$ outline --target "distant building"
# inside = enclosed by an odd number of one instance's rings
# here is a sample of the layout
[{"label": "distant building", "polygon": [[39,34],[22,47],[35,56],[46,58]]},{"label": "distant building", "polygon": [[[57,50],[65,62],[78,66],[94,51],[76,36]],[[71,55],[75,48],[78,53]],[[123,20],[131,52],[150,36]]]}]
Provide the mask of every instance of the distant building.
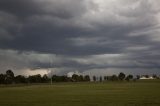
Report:
[{"label": "distant building", "polygon": [[151,76],[149,77],[144,76],[141,76],[140,79],[156,79]]}]

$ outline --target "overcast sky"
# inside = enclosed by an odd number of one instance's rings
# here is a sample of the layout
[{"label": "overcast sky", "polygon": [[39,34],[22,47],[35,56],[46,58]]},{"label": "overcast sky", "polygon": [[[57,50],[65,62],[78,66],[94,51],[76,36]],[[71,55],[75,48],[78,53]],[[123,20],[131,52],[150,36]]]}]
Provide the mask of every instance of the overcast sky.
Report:
[{"label": "overcast sky", "polygon": [[[115,74],[122,72],[133,74],[160,74],[160,0],[0,0],[0,73],[4,73],[8,69],[12,69],[17,74],[23,74],[25,75],[38,73],[42,74],[47,73],[47,68],[52,68],[53,74],[65,74],[71,71],[78,71],[87,74],[104,75]],[[35,68],[39,67],[39,69]]]}]

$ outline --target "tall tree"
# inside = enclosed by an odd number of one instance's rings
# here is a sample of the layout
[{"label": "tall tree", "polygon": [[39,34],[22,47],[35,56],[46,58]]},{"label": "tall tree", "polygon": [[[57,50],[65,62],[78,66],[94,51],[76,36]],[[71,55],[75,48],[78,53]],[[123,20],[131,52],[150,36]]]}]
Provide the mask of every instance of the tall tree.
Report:
[{"label": "tall tree", "polygon": [[25,77],[21,75],[19,75],[15,77],[15,83],[27,83],[27,81]]},{"label": "tall tree", "polygon": [[6,75],[2,74],[0,74],[0,84],[5,84],[5,79]]},{"label": "tall tree", "polygon": [[124,80],[125,78],[125,74],[121,72],[121,74],[120,72],[118,76],[119,80]]},{"label": "tall tree", "polygon": [[140,75],[136,75],[136,79],[140,79]]},{"label": "tall tree", "polygon": [[158,76],[155,74],[153,74],[152,77],[156,79],[158,79]]},{"label": "tall tree", "polygon": [[82,75],[79,76],[79,81],[84,81],[84,79]]},{"label": "tall tree", "polygon": [[129,75],[124,79],[128,81],[129,81],[133,79],[133,75]]},{"label": "tall tree", "polygon": [[93,76],[93,81],[96,82],[96,76]]},{"label": "tall tree", "polygon": [[47,75],[45,73],[42,78],[42,82],[45,83],[49,82],[49,79]]},{"label": "tall tree", "polygon": [[33,75],[28,77],[28,81],[31,83],[41,83],[41,79],[42,79],[40,74],[36,74],[38,75]]},{"label": "tall tree", "polygon": [[6,73],[6,81],[5,79],[6,83],[6,84],[10,84],[14,83],[14,74],[12,70],[7,70]]},{"label": "tall tree", "polygon": [[149,78],[149,75],[143,75],[147,78]]},{"label": "tall tree", "polygon": [[101,75],[99,81],[102,82],[102,77]]},{"label": "tall tree", "polygon": [[84,81],[90,81],[90,79],[89,75],[85,75],[84,77]]},{"label": "tall tree", "polygon": [[117,81],[118,79],[117,75],[112,75],[109,79],[112,81]]},{"label": "tall tree", "polygon": [[58,76],[54,75],[51,77],[53,82],[57,82],[57,77]]},{"label": "tall tree", "polygon": [[75,82],[79,81],[79,76],[77,74],[73,74],[72,76],[72,80]]},{"label": "tall tree", "polygon": [[104,76],[104,80],[106,81],[107,80],[107,76]]}]

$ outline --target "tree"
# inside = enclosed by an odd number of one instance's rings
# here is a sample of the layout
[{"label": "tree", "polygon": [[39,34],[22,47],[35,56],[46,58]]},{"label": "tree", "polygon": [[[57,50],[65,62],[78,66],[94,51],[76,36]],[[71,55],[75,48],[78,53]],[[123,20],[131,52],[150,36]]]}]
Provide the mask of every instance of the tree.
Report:
[{"label": "tree", "polygon": [[33,76],[29,76],[27,79],[28,82],[31,83],[35,83],[35,78]]},{"label": "tree", "polygon": [[107,80],[110,81],[111,81],[111,77],[113,76],[107,76]]},{"label": "tree", "polygon": [[140,79],[140,75],[136,75],[136,79]]},{"label": "tree", "polygon": [[90,81],[90,79],[89,75],[85,75],[84,77],[84,81]]},{"label": "tree", "polygon": [[49,79],[47,75],[45,73],[42,78],[42,83],[46,83],[49,82]]},{"label": "tree", "polygon": [[73,74],[72,76],[72,80],[75,82],[79,81],[79,76],[77,74]]},{"label": "tree", "polygon": [[7,77],[3,74],[0,74],[0,84],[5,84],[5,77]]},{"label": "tree", "polygon": [[110,78],[111,81],[117,81],[118,79],[117,75],[112,75]]},{"label": "tree", "polygon": [[52,81],[55,82],[57,82],[57,76],[55,75],[52,76]]},{"label": "tree", "polygon": [[79,81],[84,81],[84,79],[82,75],[79,76]]},{"label": "tree", "polygon": [[64,75],[63,76],[59,76],[61,77],[61,81],[64,82],[65,82],[69,81],[68,77]]},{"label": "tree", "polygon": [[102,82],[102,76],[100,76],[100,80],[98,81]]},{"label": "tree", "polygon": [[6,73],[6,79],[5,80],[6,84],[10,84],[14,83],[14,74],[12,70],[7,70]]},{"label": "tree", "polygon": [[70,80],[67,76],[61,76],[53,75],[52,77],[52,81],[55,82],[66,82]]},{"label": "tree", "polygon": [[93,76],[93,81],[96,82],[96,76]]},{"label": "tree", "polygon": [[121,80],[121,81],[125,79],[125,74],[121,72],[121,74],[120,72],[118,76],[119,80]]},{"label": "tree", "polygon": [[107,80],[107,76],[104,76],[104,80],[106,81]]},{"label": "tree", "polygon": [[152,77],[156,79],[158,79],[157,75],[155,74],[153,74]]},{"label": "tree", "polygon": [[41,75],[39,74],[35,75],[33,75],[28,77],[28,81],[31,83],[41,83]]},{"label": "tree", "polygon": [[40,74],[36,74],[38,75],[34,75],[36,82],[37,83],[41,83],[41,79],[42,79]]},{"label": "tree", "polygon": [[132,78],[133,80],[133,75],[128,75],[125,79],[125,80],[130,81]]},{"label": "tree", "polygon": [[21,75],[19,75],[15,77],[15,83],[27,83],[27,81],[25,77]]},{"label": "tree", "polygon": [[149,75],[143,75],[147,78],[149,78]]}]

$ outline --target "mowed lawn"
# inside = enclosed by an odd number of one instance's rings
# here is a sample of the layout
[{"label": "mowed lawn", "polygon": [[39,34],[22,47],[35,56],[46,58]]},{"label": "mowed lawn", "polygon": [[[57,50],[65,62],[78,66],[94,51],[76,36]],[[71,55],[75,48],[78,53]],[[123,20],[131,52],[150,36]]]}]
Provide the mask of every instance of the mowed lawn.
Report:
[{"label": "mowed lawn", "polygon": [[0,106],[160,106],[160,81],[156,80],[154,81],[149,81],[127,82],[116,82],[94,83],[58,83],[51,85],[36,85],[7,87],[3,86],[0,87]]}]

